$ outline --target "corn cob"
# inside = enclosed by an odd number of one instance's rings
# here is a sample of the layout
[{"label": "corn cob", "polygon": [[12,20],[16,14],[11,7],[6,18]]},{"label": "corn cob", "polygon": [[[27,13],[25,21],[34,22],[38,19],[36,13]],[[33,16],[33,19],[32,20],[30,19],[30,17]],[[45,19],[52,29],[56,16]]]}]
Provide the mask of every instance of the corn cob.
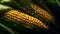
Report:
[{"label": "corn cob", "polygon": [[54,20],[53,16],[50,14],[45,10],[40,7],[32,2],[30,2],[31,7],[36,11],[37,11],[42,18],[46,20],[44,21],[50,22]]},{"label": "corn cob", "polygon": [[[28,0],[24,1],[26,0],[22,1],[24,0],[12,0],[9,2],[1,3],[1,4],[9,6],[13,8],[13,9],[17,9],[22,11],[38,19],[43,21],[44,22],[46,21],[42,20],[42,18],[38,15],[37,11],[36,13],[34,9],[32,9],[32,7],[30,5]],[[20,1],[20,2],[19,3],[19,1]]]},{"label": "corn cob", "polygon": [[[48,27],[45,24],[44,25],[42,21],[38,20],[38,19],[28,15],[22,12],[19,11],[17,10],[11,10],[9,12],[5,13],[5,16],[4,17],[14,20],[18,21],[18,22],[23,22],[23,24],[29,25],[29,26],[37,28],[38,27],[38,28],[45,28],[45,29],[48,29]],[[37,26],[37,27],[36,26]]]},{"label": "corn cob", "polygon": [[30,0],[33,2],[46,10],[50,13],[51,13],[50,9],[49,9],[43,0]]}]

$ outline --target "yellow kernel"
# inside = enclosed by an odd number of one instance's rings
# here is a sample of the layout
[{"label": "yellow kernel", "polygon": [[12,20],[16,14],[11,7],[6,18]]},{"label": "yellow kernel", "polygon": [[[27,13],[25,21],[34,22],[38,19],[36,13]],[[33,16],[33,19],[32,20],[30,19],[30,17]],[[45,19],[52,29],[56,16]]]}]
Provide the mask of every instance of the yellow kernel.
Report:
[{"label": "yellow kernel", "polygon": [[53,18],[53,16],[48,13],[48,12],[37,5],[35,3],[31,2],[30,3],[31,7],[36,11],[40,14],[39,15],[47,21],[50,22]]},{"label": "yellow kernel", "polygon": [[10,10],[9,12],[5,13],[5,17],[7,17],[11,19],[16,20],[20,22],[24,22],[22,23],[25,24],[29,25],[33,27],[37,26],[41,28],[45,28],[45,24],[40,20],[31,16],[28,15],[20,11],[16,10]]}]

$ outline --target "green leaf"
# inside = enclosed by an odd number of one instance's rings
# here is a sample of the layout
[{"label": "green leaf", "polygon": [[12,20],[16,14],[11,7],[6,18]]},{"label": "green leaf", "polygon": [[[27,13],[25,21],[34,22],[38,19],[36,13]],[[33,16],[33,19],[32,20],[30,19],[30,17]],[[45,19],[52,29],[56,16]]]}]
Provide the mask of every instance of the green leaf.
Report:
[{"label": "green leaf", "polygon": [[60,8],[60,1],[58,0],[56,0],[57,3]]},{"label": "green leaf", "polygon": [[4,5],[0,4],[0,10],[3,9],[9,9],[7,8],[13,9],[11,7]]},{"label": "green leaf", "polygon": [[9,28],[1,23],[0,22],[0,26],[4,28],[9,32],[11,33],[9,34],[14,34],[14,32]]}]

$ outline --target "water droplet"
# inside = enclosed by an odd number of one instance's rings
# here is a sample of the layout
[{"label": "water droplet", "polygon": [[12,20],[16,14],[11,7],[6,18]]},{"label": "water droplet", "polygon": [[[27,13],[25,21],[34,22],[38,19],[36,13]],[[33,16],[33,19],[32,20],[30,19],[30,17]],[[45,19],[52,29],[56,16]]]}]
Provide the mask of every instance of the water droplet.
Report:
[{"label": "water droplet", "polygon": [[34,14],[33,12],[32,15]]},{"label": "water droplet", "polygon": [[36,10],[35,13],[37,13]]},{"label": "water droplet", "polygon": [[29,8],[30,10],[32,9],[30,8]]},{"label": "water droplet", "polygon": [[32,0],[28,0],[30,1]]},{"label": "water droplet", "polygon": [[16,26],[16,24],[13,25]]},{"label": "water droplet", "polygon": [[26,10],[25,6],[23,9],[24,10]]}]

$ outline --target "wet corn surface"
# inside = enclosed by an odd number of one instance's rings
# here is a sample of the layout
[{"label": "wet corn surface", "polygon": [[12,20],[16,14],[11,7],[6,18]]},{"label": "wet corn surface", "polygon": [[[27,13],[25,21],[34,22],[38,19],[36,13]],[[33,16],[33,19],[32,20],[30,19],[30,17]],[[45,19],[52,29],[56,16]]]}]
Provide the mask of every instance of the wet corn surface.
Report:
[{"label": "wet corn surface", "polygon": [[48,28],[45,24],[44,25],[42,21],[38,20],[38,19],[28,15],[17,10],[10,10],[9,12],[5,13],[5,17],[15,20],[22,22],[25,24],[29,25],[33,27],[37,26],[37,27],[49,29]]},{"label": "wet corn surface", "polygon": [[53,20],[54,20],[54,18],[51,14],[47,13],[49,12],[45,10],[40,7],[34,3],[32,2],[30,2],[30,4],[33,9],[38,12],[40,16],[44,18],[45,20],[49,22]]},{"label": "wet corn surface", "polygon": [[[60,34],[60,0],[0,0],[0,34]],[[50,12],[51,12],[51,13],[50,14]]]}]

